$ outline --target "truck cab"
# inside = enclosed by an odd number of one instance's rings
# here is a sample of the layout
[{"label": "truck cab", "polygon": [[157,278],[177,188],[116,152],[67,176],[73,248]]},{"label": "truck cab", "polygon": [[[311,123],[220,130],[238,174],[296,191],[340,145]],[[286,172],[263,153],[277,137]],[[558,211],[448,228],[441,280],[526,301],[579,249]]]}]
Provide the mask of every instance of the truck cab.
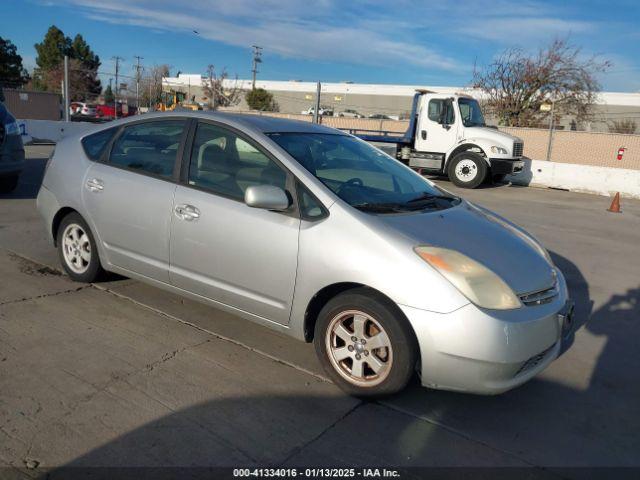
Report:
[{"label": "truck cab", "polygon": [[428,92],[418,92],[417,110],[413,150],[409,153],[409,165],[416,168],[421,168],[429,172],[447,174],[456,185],[464,187],[474,188],[487,178],[500,180],[507,174],[516,174],[522,171],[523,163],[521,159],[523,150],[523,141],[519,138],[487,126],[479,102],[470,96],[462,94],[447,95]]},{"label": "truck cab", "polygon": [[364,133],[352,132],[363,139],[372,143],[391,155],[424,173],[447,175],[455,185],[465,188],[475,188],[487,180],[500,181],[508,174],[517,174],[522,171],[524,164],[522,160],[523,142],[520,138],[508,134],[486,125],[483,113],[477,100],[468,95],[459,93],[452,94],[418,90],[414,96],[409,128],[402,137],[390,132]]}]

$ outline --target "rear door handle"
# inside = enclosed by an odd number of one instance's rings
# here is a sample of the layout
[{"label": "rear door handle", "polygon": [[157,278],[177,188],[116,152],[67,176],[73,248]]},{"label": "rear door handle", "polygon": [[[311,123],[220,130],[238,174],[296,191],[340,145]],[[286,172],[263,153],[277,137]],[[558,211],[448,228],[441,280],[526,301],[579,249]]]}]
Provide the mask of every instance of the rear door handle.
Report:
[{"label": "rear door handle", "polygon": [[95,193],[101,192],[104,188],[104,183],[101,179],[94,178],[87,181],[86,184],[87,189]]},{"label": "rear door handle", "polygon": [[200,216],[200,211],[195,206],[186,204],[178,205],[174,208],[175,215],[179,218],[186,221],[193,221],[197,220]]}]

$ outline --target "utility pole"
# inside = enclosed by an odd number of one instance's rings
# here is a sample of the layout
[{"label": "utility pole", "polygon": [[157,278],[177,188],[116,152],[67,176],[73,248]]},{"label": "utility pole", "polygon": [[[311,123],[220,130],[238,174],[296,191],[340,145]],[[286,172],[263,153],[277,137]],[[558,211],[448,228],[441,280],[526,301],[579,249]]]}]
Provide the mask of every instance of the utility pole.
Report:
[{"label": "utility pole", "polygon": [[71,115],[69,111],[70,107],[69,96],[69,63],[67,54],[64,57],[64,88],[63,92],[64,96],[64,116],[66,123],[70,120],[69,116]]},{"label": "utility pole", "polygon": [[253,50],[252,67],[252,89],[255,90],[256,74],[258,73],[257,66],[258,63],[262,63],[262,57],[261,59],[262,51],[262,47],[256,45],[252,45]]},{"label": "utility pole", "polygon": [[124,60],[122,57],[116,56],[111,58],[115,61],[115,83],[116,85],[114,93],[114,118],[117,119],[118,117],[117,107],[117,103],[119,87],[119,82],[118,78],[119,74],[119,61]]},{"label": "utility pole", "polygon": [[135,57],[137,62],[135,67],[136,69],[136,114],[138,115],[140,114],[139,95],[140,70],[141,66],[140,65],[140,61],[144,58],[140,56],[133,56]]},{"label": "utility pole", "polygon": [[321,88],[321,84],[319,80],[317,83],[316,102],[313,117],[313,123],[317,123],[316,124],[320,123],[320,118],[319,114],[320,104]]}]

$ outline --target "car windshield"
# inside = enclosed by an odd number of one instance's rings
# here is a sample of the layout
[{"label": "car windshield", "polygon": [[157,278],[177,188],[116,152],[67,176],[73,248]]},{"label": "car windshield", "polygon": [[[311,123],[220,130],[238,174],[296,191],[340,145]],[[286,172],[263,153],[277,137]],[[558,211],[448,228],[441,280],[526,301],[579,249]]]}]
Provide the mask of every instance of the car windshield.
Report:
[{"label": "car windshield", "polygon": [[397,161],[371,145],[352,136],[331,134],[305,133],[272,133],[268,135],[305,168],[342,199],[354,207],[366,211],[377,213],[392,213],[430,209],[443,209],[459,203],[459,199],[439,189]]},{"label": "car windshield", "polygon": [[485,121],[480,107],[478,103],[475,99],[465,98],[459,98],[458,103],[462,120],[464,126],[468,127],[479,126],[485,126]]}]

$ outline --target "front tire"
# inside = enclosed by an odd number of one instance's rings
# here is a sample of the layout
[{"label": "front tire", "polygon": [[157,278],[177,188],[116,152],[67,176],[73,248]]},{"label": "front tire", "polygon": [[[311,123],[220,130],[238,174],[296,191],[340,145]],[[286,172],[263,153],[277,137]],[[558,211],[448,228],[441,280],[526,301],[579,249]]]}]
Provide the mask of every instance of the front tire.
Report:
[{"label": "front tire", "polygon": [[57,233],[57,244],[60,261],[64,269],[71,279],[77,282],[90,283],[95,281],[101,277],[104,273],[100,261],[95,241],[89,227],[80,214],[73,212],[64,217],[59,226]]},{"label": "front tire", "polygon": [[413,331],[405,318],[393,303],[370,289],[358,288],[343,293],[330,300],[321,311],[315,326],[314,343],[317,355],[327,374],[341,389],[351,395],[362,397],[368,397],[389,395],[404,389],[414,373],[418,357],[418,347]]},{"label": "front tire", "polygon": [[447,170],[448,176],[452,183],[457,186],[463,188],[476,188],[483,183],[488,171],[487,163],[481,155],[470,151],[465,151],[457,154],[451,159]]}]

